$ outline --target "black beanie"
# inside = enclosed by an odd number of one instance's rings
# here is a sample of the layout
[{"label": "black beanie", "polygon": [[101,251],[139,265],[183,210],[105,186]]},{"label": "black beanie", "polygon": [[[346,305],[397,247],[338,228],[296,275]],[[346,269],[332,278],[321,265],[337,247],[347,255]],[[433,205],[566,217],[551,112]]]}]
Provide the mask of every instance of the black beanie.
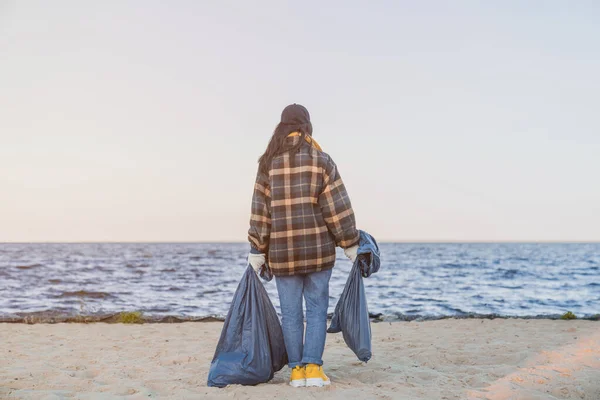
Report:
[{"label": "black beanie", "polygon": [[283,111],[281,115],[281,123],[288,125],[301,125],[310,123],[310,116],[308,110],[304,106],[294,103],[294,104],[287,106]]},{"label": "black beanie", "polygon": [[283,129],[284,133],[288,134],[292,132],[299,131],[308,135],[312,135],[312,125],[310,121],[310,116],[308,110],[304,106],[294,103],[294,104],[287,106],[283,111],[281,115],[281,120],[280,124]]}]

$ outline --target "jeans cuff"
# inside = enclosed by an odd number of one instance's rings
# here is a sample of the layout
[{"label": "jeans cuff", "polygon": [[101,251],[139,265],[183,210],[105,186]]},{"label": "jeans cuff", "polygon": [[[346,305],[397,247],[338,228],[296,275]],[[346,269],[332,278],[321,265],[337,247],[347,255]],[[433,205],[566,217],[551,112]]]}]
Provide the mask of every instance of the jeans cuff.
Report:
[{"label": "jeans cuff", "polygon": [[321,359],[313,358],[309,358],[307,357],[302,359],[302,364],[306,365],[309,364],[315,364],[321,366],[323,365],[323,361]]},{"label": "jeans cuff", "polygon": [[303,363],[301,362],[296,362],[294,363],[289,363],[288,366],[291,370],[292,369],[298,366],[303,366]]}]

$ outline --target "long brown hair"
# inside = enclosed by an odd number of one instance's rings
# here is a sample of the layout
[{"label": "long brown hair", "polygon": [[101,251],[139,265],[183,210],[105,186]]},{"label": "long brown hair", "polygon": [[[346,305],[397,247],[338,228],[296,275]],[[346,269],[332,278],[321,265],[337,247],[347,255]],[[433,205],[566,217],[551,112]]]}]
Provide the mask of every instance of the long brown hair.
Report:
[{"label": "long brown hair", "polygon": [[[295,155],[303,144],[305,144],[305,135],[312,135],[312,125],[310,122],[303,124],[287,124],[280,122],[276,127],[267,147],[265,151],[258,161],[259,163],[259,171],[267,175],[272,161],[275,156],[288,152]],[[291,146],[286,146],[286,139],[291,132],[298,132],[302,133],[297,143]]]}]

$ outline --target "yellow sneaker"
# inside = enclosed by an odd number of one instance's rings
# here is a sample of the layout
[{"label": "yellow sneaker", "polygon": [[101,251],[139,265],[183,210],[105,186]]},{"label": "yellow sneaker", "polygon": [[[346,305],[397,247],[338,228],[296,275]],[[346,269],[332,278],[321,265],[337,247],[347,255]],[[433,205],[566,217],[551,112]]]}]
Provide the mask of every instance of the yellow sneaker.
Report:
[{"label": "yellow sneaker", "polygon": [[322,366],[314,364],[309,364],[305,366],[306,370],[306,387],[320,387],[332,384],[330,380],[324,372]]},{"label": "yellow sneaker", "polygon": [[290,385],[294,387],[305,387],[306,385],[306,373],[304,367],[300,366],[295,366],[297,367],[293,368],[291,373],[290,380]]}]

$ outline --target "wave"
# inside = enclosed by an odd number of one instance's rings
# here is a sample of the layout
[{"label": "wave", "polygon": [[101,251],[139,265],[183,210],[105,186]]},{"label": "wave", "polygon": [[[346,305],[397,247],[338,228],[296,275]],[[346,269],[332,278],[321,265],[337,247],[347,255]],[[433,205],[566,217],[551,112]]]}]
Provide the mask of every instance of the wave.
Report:
[{"label": "wave", "polygon": [[105,292],[94,292],[90,291],[80,290],[81,291],[65,292],[64,292],[55,297],[61,298],[66,297],[84,297],[98,299],[103,299],[111,297],[113,297],[113,295]]},{"label": "wave", "polygon": [[43,265],[41,264],[32,264],[30,265],[22,265],[16,266],[17,269],[26,270],[38,268],[43,267]]}]

